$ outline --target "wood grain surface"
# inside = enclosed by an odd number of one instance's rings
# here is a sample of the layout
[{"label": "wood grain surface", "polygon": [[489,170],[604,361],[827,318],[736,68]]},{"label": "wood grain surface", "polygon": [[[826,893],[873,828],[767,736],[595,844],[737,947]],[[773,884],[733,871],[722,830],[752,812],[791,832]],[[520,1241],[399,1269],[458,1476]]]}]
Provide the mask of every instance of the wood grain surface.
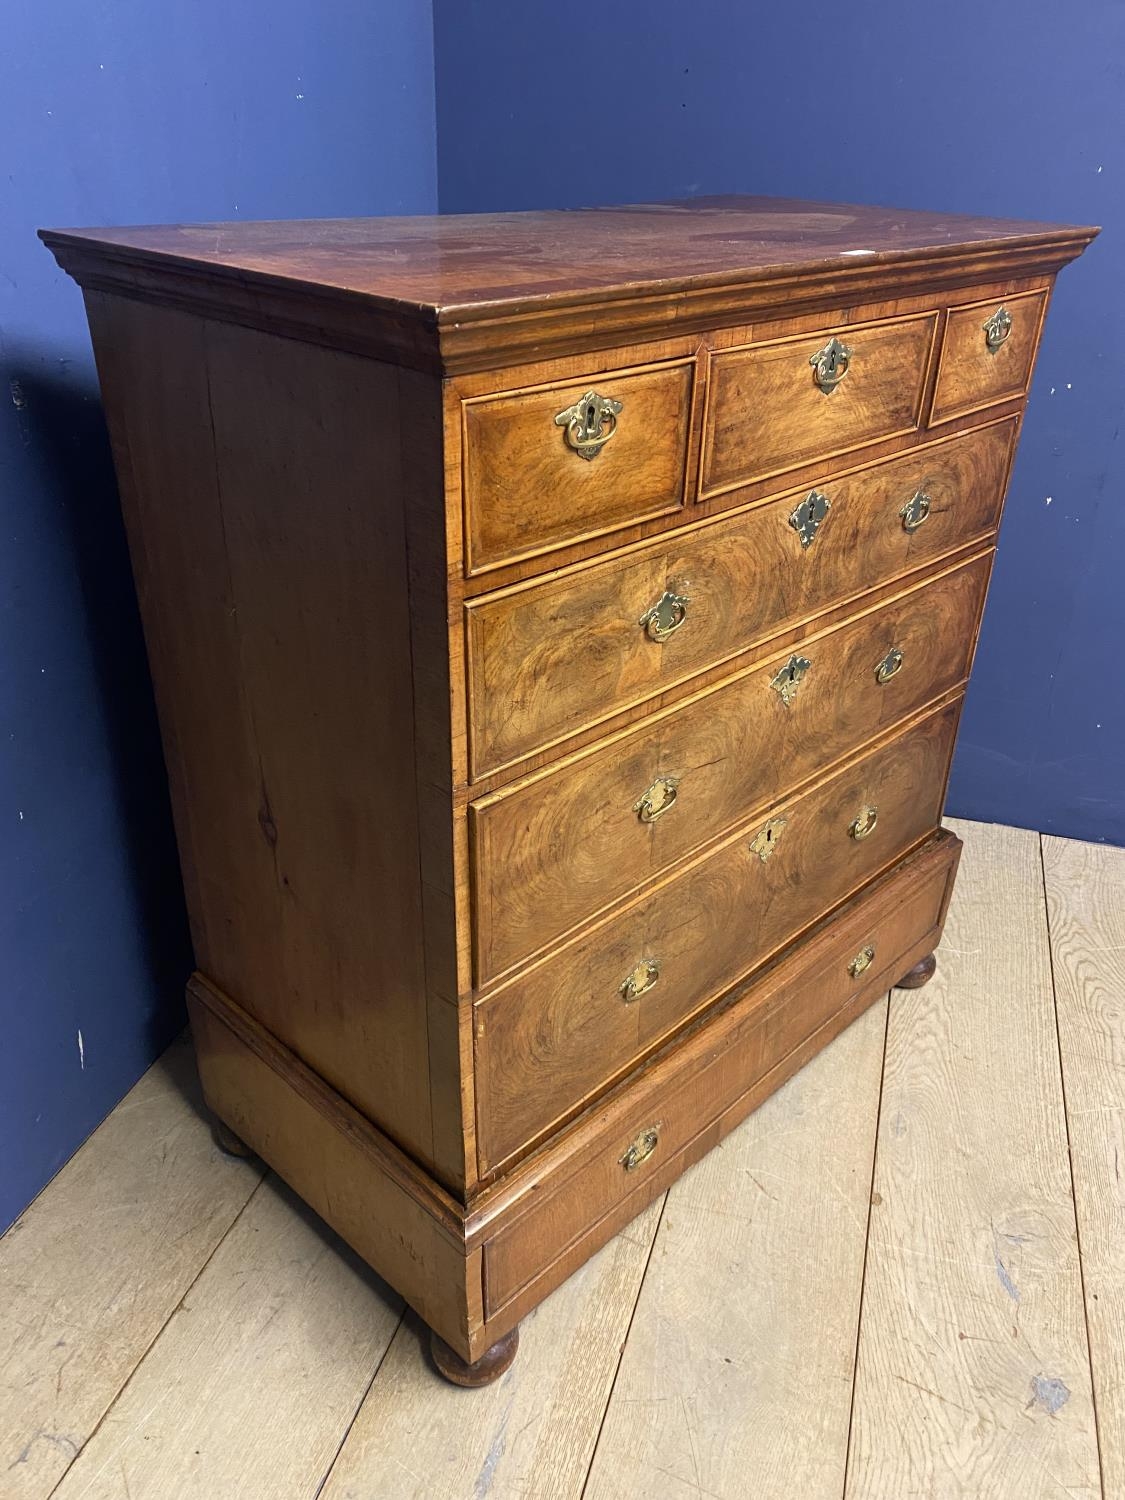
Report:
[{"label": "wood grain surface", "polygon": [[[918,425],[937,328],[936,315],[900,321],[819,329],[791,339],[718,352],[712,358],[700,488],[704,496],[800,467],[803,462],[832,458],[882,438],[910,431]],[[849,360],[836,388],[820,388],[811,366],[830,339],[845,343]]]},{"label": "wood grain surface", "polygon": [[310,1495],[336,1453],[339,1433],[355,1414],[401,1317],[401,1302],[286,1189],[268,1177],[189,1292],[56,1492],[59,1500],[174,1500],[192,1493],[252,1500]]},{"label": "wood grain surface", "polygon": [[[494,1168],[517,1148],[567,1116],[713,999],[926,835],[939,821],[943,770],[958,715],[953,704],[806,794],[770,811],[787,820],[767,861],[750,846],[757,827],[747,827],[713,854],[477,1004],[478,1136],[483,1167]],[[623,980],[648,959],[660,965],[656,981],[635,999],[622,993]],[[862,842],[848,836],[851,821],[868,804],[878,807],[877,828]],[[911,911],[915,926],[902,932],[899,952],[934,924],[936,909],[927,915]],[[840,967],[863,945],[843,920],[840,940],[847,949]]]},{"label": "wood grain surface", "polygon": [[1100,1494],[1096,1438],[1037,834],[997,829],[967,838],[957,892],[934,979],[923,989],[895,992],[891,1003],[860,1334],[847,1494],[858,1499],[916,1494],[938,1497],[1092,1497]]},{"label": "wood grain surface", "polygon": [[711,197],[678,202],[563,212],[55,230],[41,232],[63,266],[87,286],[128,287],[131,294],[170,299],[240,319],[430,367],[477,368],[509,359],[542,357],[544,350],[611,346],[627,327],[650,336],[737,321],[748,312],[818,301],[860,301],[876,287],[905,289],[985,279],[999,267],[1005,275],[1055,270],[1081,252],[1097,230],[1039,223],[758,197]]},{"label": "wood grain surface", "polygon": [[[1047,291],[952,308],[948,315],[930,421],[932,425],[979,409],[1006,396],[1027,394],[1048,302]],[[984,322],[1003,307],[1011,317],[1011,331],[999,347],[991,350],[985,338]]]},{"label": "wood grain surface", "polygon": [[[783,627],[917,569],[991,533],[997,523],[1016,429],[1010,418],[834,481],[824,477],[812,486],[827,498],[830,510],[805,548],[790,518],[807,493],[803,490],[538,582],[471,601],[466,610],[469,665],[469,725],[473,775],[480,775],[690,679],[694,675],[737,657]],[[639,623],[668,590],[686,599],[684,622],[661,643]],[[929,514],[915,532],[905,528],[901,509],[921,490],[929,500]]]},{"label": "wood grain surface", "polygon": [[1044,836],[1042,847],[1061,1053],[1095,1396],[1098,1414],[1105,1497],[1125,1494],[1125,850]]},{"label": "wood grain surface", "polygon": [[[671,1188],[585,1493],[585,1500],[625,1500],[757,1494],[776,1500],[839,1500],[843,1486],[887,1006],[884,999],[828,1048],[815,1068],[790,1081],[725,1142]],[[700,1296],[702,1267],[707,1267],[707,1291]]]},{"label": "wood grain surface", "polygon": [[[1125,1454],[1125,1383],[1120,1379],[1120,1193],[1113,1152],[1121,1137],[1122,850],[1043,840],[1059,1027],[1052,1021],[1043,878],[1034,834],[959,823],[968,851],[936,977],[925,990],[893,996],[887,1075],[879,1068],[885,1011],[882,999],[672,1190],[650,1260],[660,1200],[524,1322],[522,1354],[498,1386],[472,1395],[440,1384],[425,1360],[423,1331],[411,1319],[399,1327],[387,1294],[339,1253],[275,1185],[266,1185],[216,1251],[222,1183],[239,1187],[223,1208],[230,1225],[258,1175],[213,1153],[178,1050],[135,1091],[0,1243],[0,1324],[13,1340],[3,1365],[1,1410],[20,1414],[21,1444],[0,1463],[4,1497],[95,1496],[118,1500],[315,1499],[406,1497],[573,1500],[636,1495],[744,1500],[748,1476],[773,1500],[1099,1496],[1117,1500]],[[1075,1266],[1081,1251],[1105,1485],[1099,1485]],[[856,1316],[861,1350],[850,1477],[843,1474]],[[865,1297],[860,1302],[875,1117],[881,1116]],[[80,1449],[105,1411],[110,1414],[69,1480],[69,1435]],[[1080,1235],[1076,1246],[1062,1106],[1066,1107]],[[872,1386],[872,1354],[881,1354],[888,1377]]]},{"label": "wood grain surface", "polygon": [[88,1440],[258,1185],[264,1170],[260,1163],[233,1160],[216,1149],[205,1118],[190,1044],[185,1036],[164,1054],[0,1241],[0,1488],[6,1500],[46,1500]]},{"label": "wood grain surface", "polygon": [[[991,561],[990,554],[826,633],[808,637],[676,709],[649,717],[636,730],[472,805],[475,978],[480,987],[581,922],[652,880],[690,853],[852,753],[957,687],[967,676]],[[665,786],[670,777],[675,801],[650,822],[641,818],[643,798]],[[797,659],[809,663],[789,703],[771,685]],[[895,647],[902,653],[902,669],[881,685],[876,678],[877,667]]]}]

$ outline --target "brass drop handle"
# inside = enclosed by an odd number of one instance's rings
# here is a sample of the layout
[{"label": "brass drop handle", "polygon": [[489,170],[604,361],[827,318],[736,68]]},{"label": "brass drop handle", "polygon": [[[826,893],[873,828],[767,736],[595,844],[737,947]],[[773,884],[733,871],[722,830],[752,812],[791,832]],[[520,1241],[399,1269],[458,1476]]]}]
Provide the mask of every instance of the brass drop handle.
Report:
[{"label": "brass drop handle", "polygon": [[637,621],[645,630],[649,638],[655,642],[663,644],[667,640],[685,623],[690,597],[666,590],[659,600]]},{"label": "brass drop handle", "polygon": [[679,778],[665,775],[657,777],[633,807],[641,822],[646,824],[654,822],[674,806],[678,793]]},{"label": "brass drop handle", "polygon": [[1012,316],[1005,306],[1001,305],[982,325],[987,350],[994,355],[1007,340],[1012,330]]},{"label": "brass drop handle", "polygon": [[638,1135],[619,1159],[620,1164],[627,1173],[633,1171],[652,1155],[658,1143],[661,1126],[659,1122],[648,1127]]},{"label": "brass drop handle", "polygon": [[900,508],[899,514],[902,519],[903,528],[909,533],[916,531],[928,518],[931,511],[932,501],[930,496],[920,489]]},{"label": "brass drop handle", "polygon": [[810,357],[809,362],[813,368],[815,383],[825,395],[831,395],[848,374],[852,352],[848,346],[834,336],[820,351]]},{"label": "brass drop handle", "polygon": [[630,1003],[649,991],[656,985],[660,977],[662,962],[659,958],[651,957],[642,960],[634,967],[619,986],[619,991],[625,1003]]},{"label": "brass drop handle", "polygon": [[848,972],[853,979],[858,977],[869,968],[875,957],[875,947],[868,945],[861,949],[853,958],[848,965]]},{"label": "brass drop handle", "polygon": [[580,457],[586,460],[593,460],[614,436],[617,429],[617,418],[623,408],[622,401],[600,395],[596,390],[591,389],[575,404],[557,413],[554,418],[555,425],[562,427],[568,446]]},{"label": "brass drop handle", "polygon": [[904,662],[904,653],[899,647],[892,647],[878,664],[875,669],[875,678],[877,683],[881,685],[885,684],[901,670]]},{"label": "brass drop handle", "polygon": [[857,841],[861,841],[868,837],[874,830],[877,823],[878,811],[876,806],[870,805],[864,807],[860,813],[850,825],[848,831],[850,836]]}]

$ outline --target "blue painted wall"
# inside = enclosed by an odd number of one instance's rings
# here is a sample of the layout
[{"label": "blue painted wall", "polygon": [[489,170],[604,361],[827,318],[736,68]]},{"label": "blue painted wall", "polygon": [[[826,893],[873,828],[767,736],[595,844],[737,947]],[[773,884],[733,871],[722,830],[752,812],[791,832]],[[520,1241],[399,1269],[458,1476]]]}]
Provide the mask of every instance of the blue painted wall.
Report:
[{"label": "blue painted wall", "polygon": [[878,0],[763,6],[740,0],[622,0],[583,28],[580,12],[502,0],[435,0],[440,203],[443,211],[556,207],[740,191],[1102,224],[1103,236],[1059,280],[1033,389],[951,786],[951,812],[1125,845],[1125,585],[1122,414],[1125,409],[1125,307],[1120,272],[1125,213],[1125,7],[1117,0],[1031,6],[1016,0],[950,0],[937,7]]},{"label": "blue painted wall", "polygon": [[80,294],[34,237],[38,226],[423,212],[437,208],[431,7],[374,0],[247,0],[167,6],[129,0],[110,5],[57,0],[9,10],[0,57],[0,134],[4,155],[0,225],[0,713],[0,1228],[7,1224],[121,1096],[183,1021],[181,998],[189,953],[151,697]]}]

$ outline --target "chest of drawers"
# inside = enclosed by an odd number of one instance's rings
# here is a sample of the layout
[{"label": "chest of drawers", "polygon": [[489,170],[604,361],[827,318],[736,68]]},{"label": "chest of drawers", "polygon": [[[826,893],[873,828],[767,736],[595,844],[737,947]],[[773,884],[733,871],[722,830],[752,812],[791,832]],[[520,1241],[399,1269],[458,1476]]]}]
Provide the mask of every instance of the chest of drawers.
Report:
[{"label": "chest of drawers", "polygon": [[507,1367],[523,1316],[879,994],[930,974],[960,847],[941,827],[943,796],[1025,397],[1054,275],[1089,242],[1094,230],[760,199],[720,199],[625,209],[478,217],[45,232],[44,239],[85,291],[158,702],[197,963],[187,991],[204,1090],[227,1145],[257,1151],[421,1313],[449,1378],[477,1384]]}]

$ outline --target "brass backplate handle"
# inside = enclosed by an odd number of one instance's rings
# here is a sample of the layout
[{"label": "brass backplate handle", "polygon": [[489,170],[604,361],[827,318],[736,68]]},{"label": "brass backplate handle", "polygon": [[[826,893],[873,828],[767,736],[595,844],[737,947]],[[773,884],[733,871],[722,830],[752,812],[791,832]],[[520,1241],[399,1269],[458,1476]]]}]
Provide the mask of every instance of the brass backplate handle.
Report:
[{"label": "brass backplate handle", "polygon": [[914,532],[925,522],[930,515],[932,503],[931,497],[920,489],[902,506],[899,512],[904,529],[908,532]]},{"label": "brass backplate handle", "polygon": [[881,685],[886,683],[900,671],[904,662],[904,653],[899,647],[892,647],[878,664],[875,669],[875,678],[877,683]]},{"label": "brass backplate handle", "polygon": [[600,395],[596,390],[591,389],[577,403],[557,413],[554,419],[555,424],[564,428],[567,445],[583,459],[593,460],[613,437],[617,428],[617,418],[623,408],[622,401]]},{"label": "brass backplate handle", "polygon": [[791,705],[802,682],[812,665],[811,660],[798,654],[793,654],[771,680],[770,686],[780,697],[787,707]]},{"label": "brass backplate handle", "polygon": [[618,1160],[626,1172],[632,1172],[652,1155],[658,1143],[661,1123],[657,1122],[644,1130],[638,1135]]},{"label": "brass backplate handle", "polygon": [[659,980],[663,961],[655,957],[649,957],[641,960],[628,974],[619,986],[619,992],[626,1003],[632,1002],[653,988]]},{"label": "brass backplate handle", "polygon": [[819,389],[826,395],[831,395],[847,375],[849,369],[852,352],[848,346],[833,336],[826,345],[808,360],[813,369],[815,382]]},{"label": "brass backplate handle", "polygon": [[658,776],[633,806],[642,823],[652,823],[665,814],[675,804],[678,793],[679,778],[666,775]]},{"label": "brass backplate handle", "polygon": [[875,957],[875,949],[871,944],[861,949],[853,958],[848,965],[848,971],[853,979],[858,977],[869,968]]},{"label": "brass backplate handle", "polygon": [[645,630],[650,639],[658,643],[663,643],[673,635],[686,621],[690,597],[668,589],[661,597],[641,618],[638,622]]},{"label": "brass backplate handle", "polygon": [[866,805],[850,825],[848,831],[850,836],[857,841],[861,841],[868,837],[875,829],[878,815],[877,806]]},{"label": "brass backplate handle", "polygon": [[1011,333],[1013,320],[1011,314],[1005,306],[1001,305],[982,325],[987,351],[992,354],[996,353],[1007,340]]},{"label": "brass backplate handle", "polygon": [[789,523],[798,534],[802,548],[807,550],[812,544],[820,527],[831,507],[831,500],[822,492],[813,488],[788,517]]}]

